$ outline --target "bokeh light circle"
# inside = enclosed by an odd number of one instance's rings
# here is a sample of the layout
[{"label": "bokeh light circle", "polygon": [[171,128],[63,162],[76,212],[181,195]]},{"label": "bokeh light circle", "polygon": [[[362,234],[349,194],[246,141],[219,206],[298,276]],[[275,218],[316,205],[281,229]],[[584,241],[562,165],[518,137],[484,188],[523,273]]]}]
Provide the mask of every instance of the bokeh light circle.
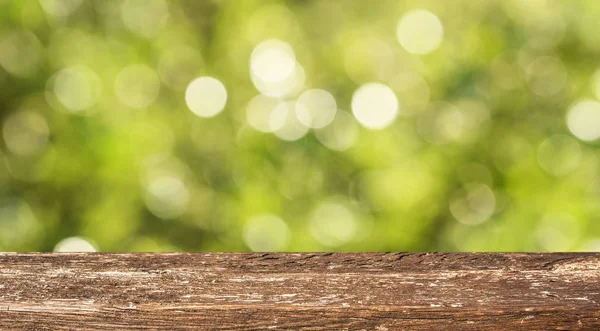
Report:
[{"label": "bokeh light circle", "polygon": [[6,118],[2,127],[2,134],[8,150],[17,155],[22,156],[32,156],[37,154],[43,150],[48,144],[50,132],[49,127],[44,117],[35,112],[29,111],[23,111],[12,114]]},{"label": "bokeh light circle", "polygon": [[94,245],[87,240],[83,238],[79,237],[70,237],[64,239],[57,243],[54,249],[54,252],[96,252],[97,250]]},{"label": "bokeh light circle", "polygon": [[155,36],[163,29],[167,22],[169,16],[168,3],[164,0],[125,0],[122,5],[121,10],[121,17],[125,26],[132,32],[144,38],[151,38]]},{"label": "bokeh light circle", "polygon": [[559,251],[571,251],[579,241],[583,233],[580,223],[578,221],[572,214],[563,212],[555,212],[553,213],[546,213],[538,223],[535,233],[535,238],[540,246],[545,250],[554,252]]},{"label": "bokeh light circle", "polygon": [[262,81],[269,83],[276,83],[284,80],[294,73],[296,64],[295,55],[291,46],[285,42],[279,40],[271,39],[262,42],[254,48],[251,54],[250,63],[251,72],[255,75]]},{"label": "bokeh light circle", "polygon": [[80,112],[94,106],[98,101],[102,93],[101,82],[96,73],[86,66],[77,65],[63,69],[54,75],[50,80],[50,84],[55,95],[59,102],[68,110],[72,112]]},{"label": "bokeh light circle", "polygon": [[353,114],[360,124],[367,128],[376,130],[385,128],[391,124],[395,119],[398,113],[399,107],[399,103],[395,94],[389,86],[379,83],[368,83],[361,86],[353,93],[351,106]]},{"label": "bokeh light circle", "polygon": [[311,89],[301,94],[297,100],[296,105],[296,113],[300,122],[306,126],[312,128],[323,128],[331,122],[335,116],[337,109],[337,105],[334,97],[327,91],[319,89]]},{"label": "bokeh light circle", "polygon": [[39,0],[40,4],[42,8],[47,14],[58,17],[66,17],[78,8],[82,4],[83,0]]},{"label": "bokeh light circle", "polygon": [[330,124],[323,128],[315,130],[315,135],[321,144],[332,150],[341,151],[348,149],[358,140],[359,134],[359,129],[358,125],[352,116],[348,113],[344,111],[338,111],[333,120]]},{"label": "bokeh light circle", "polygon": [[36,35],[29,31],[14,31],[10,32],[4,32],[0,37],[0,66],[13,75],[19,77],[27,77],[33,75],[39,68],[42,62],[42,58],[43,47]]},{"label": "bokeh light circle", "polygon": [[256,89],[264,95],[279,98],[286,98],[297,95],[303,88],[305,84],[306,76],[304,68],[298,63],[296,63],[294,71],[288,76],[281,81],[273,82],[264,81],[258,76],[252,72],[250,73],[251,80]]},{"label": "bokeh light circle", "polygon": [[423,55],[428,54],[436,50],[440,45],[442,41],[444,33],[443,25],[435,14],[425,10],[415,10],[407,13],[400,19],[397,25],[397,37],[400,44],[410,53],[418,55]]},{"label": "bokeh light circle", "polygon": [[115,92],[120,102],[129,107],[138,109],[147,107],[154,102],[157,97],[160,90],[160,81],[158,76],[154,70],[146,65],[142,64],[136,64],[123,68],[119,73],[115,81]]},{"label": "bokeh light circle", "polygon": [[541,56],[532,61],[526,68],[526,73],[527,83],[532,92],[540,96],[550,96],[557,93],[565,87],[567,80],[567,70],[561,60],[557,58],[549,56]]},{"label": "bokeh light circle", "polygon": [[209,76],[205,76],[196,79],[189,84],[185,93],[185,100],[188,107],[195,115],[202,117],[212,117],[218,114],[225,108],[227,100],[227,91],[222,83],[217,79]]},{"label": "bokeh light circle", "polygon": [[490,187],[484,184],[476,183],[472,183],[467,185],[466,189],[452,200],[450,204],[450,213],[461,223],[468,225],[476,225],[488,220],[493,214],[496,208],[496,198],[494,193]]},{"label": "bokeh light circle", "polygon": [[168,175],[160,175],[150,180],[147,186],[147,191],[145,197],[146,206],[153,214],[162,219],[168,220],[177,218],[184,214],[187,209],[190,199],[189,190],[183,181],[180,176]]},{"label": "bokeh light circle", "polygon": [[577,103],[568,110],[567,117],[567,124],[570,131],[579,139],[585,141],[593,141],[600,138],[600,102],[589,100],[585,100]]},{"label": "bokeh light circle", "polygon": [[258,131],[265,133],[273,131],[270,122],[271,115],[275,109],[280,103],[279,100],[271,97],[260,94],[251,99],[247,105],[246,110],[246,118],[248,123],[252,127]]},{"label": "bokeh light circle", "polygon": [[274,134],[281,139],[287,141],[295,141],[305,136],[310,129],[302,123],[297,117],[295,111],[296,104],[292,101],[287,101],[285,102],[281,102],[273,111],[270,116],[269,125]]},{"label": "bokeh light circle", "polygon": [[245,243],[252,251],[261,252],[267,252],[280,251],[285,249],[290,238],[290,231],[288,226],[282,219],[277,216],[269,214],[265,214],[252,217],[246,223],[243,230],[243,238]]},{"label": "bokeh light circle", "polygon": [[357,217],[343,204],[331,201],[325,201],[318,205],[313,212],[310,221],[310,230],[313,237],[322,244],[326,246],[333,247],[341,245],[350,241],[356,236],[359,229]]},{"label": "bokeh light circle", "polygon": [[544,171],[555,176],[563,176],[575,171],[580,164],[582,157],[582,151],[577,140],[568,135],[558,134],[549,137],[543,140],[538,149],[538,162]]}]

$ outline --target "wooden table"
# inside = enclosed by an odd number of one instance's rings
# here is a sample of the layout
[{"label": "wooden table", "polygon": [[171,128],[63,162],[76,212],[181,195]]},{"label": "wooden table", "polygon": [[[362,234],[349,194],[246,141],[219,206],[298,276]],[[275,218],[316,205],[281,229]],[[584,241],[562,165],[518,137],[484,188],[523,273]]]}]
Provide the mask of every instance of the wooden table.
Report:
[{"label": "wooden table", "polygon": [[124,254],[102,253],[37,253],[25,254],[1,253],[0,258],[0,330],[45,330],[68,329],[110,330],[143,329],[166,330],[200,329],[217,330],[554,330],[600,330],[600,253],[536,253],[532,254],[472,253],[222,253]]}]

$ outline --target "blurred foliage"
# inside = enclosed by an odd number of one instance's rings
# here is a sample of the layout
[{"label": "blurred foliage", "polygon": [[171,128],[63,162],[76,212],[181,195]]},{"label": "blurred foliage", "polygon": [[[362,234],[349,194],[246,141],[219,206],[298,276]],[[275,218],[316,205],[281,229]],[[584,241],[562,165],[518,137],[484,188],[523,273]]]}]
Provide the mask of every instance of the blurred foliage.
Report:
[{"label": "blurred foliage", "polygon": [[[0,250],[17,251],[87,250],[114,251],[408,251],[541,251],[600,250],[600,143],[600,75],[595,74],[600,57],[600,1],[507,0],[395,1],[128,0],[120,1],[64,0],[0,0]],[[293,77],[293,87],[283,80]]]}]

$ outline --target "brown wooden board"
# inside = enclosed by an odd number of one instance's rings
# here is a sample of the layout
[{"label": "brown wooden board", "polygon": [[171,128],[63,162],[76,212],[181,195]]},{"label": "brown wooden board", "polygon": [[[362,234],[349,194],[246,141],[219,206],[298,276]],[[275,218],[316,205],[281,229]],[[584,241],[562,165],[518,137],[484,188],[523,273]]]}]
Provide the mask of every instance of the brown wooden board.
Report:
[{"label": "brown wooden board", "polygon": [[68,329],[111,330],[143,329],[166,330],[200,329],[215,330],[545,330],[600,330],[600,253],[508,253],[273,253],[176,253],[170,254],[56,253],[37,253],[25,254],[3,253],[0,257],[0,330],[45,330]]}]

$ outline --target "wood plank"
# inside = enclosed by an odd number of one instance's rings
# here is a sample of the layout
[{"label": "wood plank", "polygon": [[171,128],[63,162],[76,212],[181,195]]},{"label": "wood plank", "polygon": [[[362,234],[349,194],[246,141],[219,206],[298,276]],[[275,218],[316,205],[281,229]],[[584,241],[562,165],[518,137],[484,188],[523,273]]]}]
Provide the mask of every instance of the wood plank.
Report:
[{"label": "wood plank", "polygon": [[509,253],[273,253],[174,253],[170,254],[56,253],[4,254],[0,255],[0,330],[84,329],[89,330],[125,329],[306,330],[561,330],[600,330],[600,254],[596,253]]}]

